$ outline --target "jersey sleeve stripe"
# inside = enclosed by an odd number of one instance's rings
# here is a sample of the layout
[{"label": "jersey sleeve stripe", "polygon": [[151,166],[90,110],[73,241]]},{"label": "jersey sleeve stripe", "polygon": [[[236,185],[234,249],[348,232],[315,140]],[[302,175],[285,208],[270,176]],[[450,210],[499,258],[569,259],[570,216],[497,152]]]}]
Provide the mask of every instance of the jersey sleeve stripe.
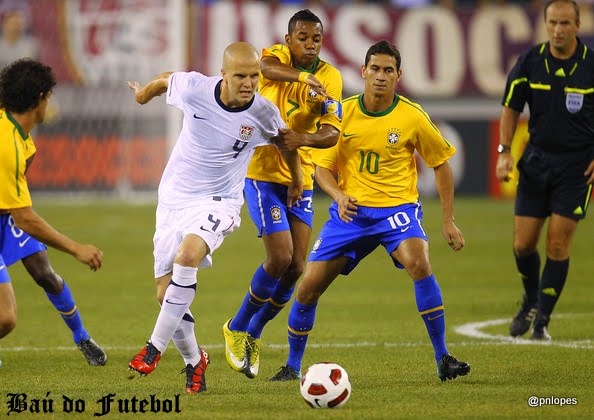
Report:
[{"label": "jersey sleeve stripe", "polygon": [[511,82],[509,91],[504,104],[507,107],[509,107],[509,104],[513,96],[513,93],[516,86],[521,83],[525,83],[529,80],[525,77],[524,78],[520,78],[515,80]]},{"label": "jersey sleeve stripe", "polygon": [[[425,118],[435,130],[436,132],[440,133],[439,129],[438,128],[433,122],[430,118],[429,116],[423,109],[416,105],[401,97],[400,96],[400,100],[404,103],[418,110]],[[451,147],[451,143],[446,139],[442,136],[441,137],[446,144],[447,144],[448,148]]]}]

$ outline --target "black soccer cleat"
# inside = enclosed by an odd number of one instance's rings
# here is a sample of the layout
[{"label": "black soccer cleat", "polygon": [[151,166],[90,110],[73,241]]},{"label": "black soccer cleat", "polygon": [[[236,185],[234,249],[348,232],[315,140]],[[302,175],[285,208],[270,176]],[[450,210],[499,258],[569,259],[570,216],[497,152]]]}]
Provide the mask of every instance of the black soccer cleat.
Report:
[{"label": "black soccer cleat", "polygon": [[268,379],[271,381],[286,381],[301,380],[301,372],[296,370],[291,367],[287,366],[283,366],[276,374]]},{"label": "black soccer cleat", "polygon": [[437,367],[437,373],[442,382],[448,379],[454,379],[458,376],[463,376],[467,375],[470,371],[470,366],[467,362],[460,361],[448,354],[444,354],[440,360]]},{"label": "black soccer cleat", "polygon": [[530,338],[536,341],[550,341],[553,339],[548,332],[547,329],[550,317],[538,313],[534,322],[532,334]]},{"label": "black soccer cleat", "polygon": [[102,366],[106,364],[107,360],[107,355],[92,338],[81,340],[77,345],[83,354],[90,366]]},{"label": "black soccer cleat", "polygon": [[514,337],[520,336],[524,334],[529,330],[531,325],[535,318],[537,313],[537,303],[528,301],[525,294],[523,297],[523,302],[519,310],[515,316],[512,320],[510,326],[510,335]]}]

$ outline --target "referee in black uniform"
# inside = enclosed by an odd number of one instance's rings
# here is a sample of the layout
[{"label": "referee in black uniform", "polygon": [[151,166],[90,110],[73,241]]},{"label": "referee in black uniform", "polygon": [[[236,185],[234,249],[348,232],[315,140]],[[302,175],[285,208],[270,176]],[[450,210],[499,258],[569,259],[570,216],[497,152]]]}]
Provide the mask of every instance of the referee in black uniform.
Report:
[{"label": "referee in black uniform", "polygon": [[[565,284],[569,265],[569,252],[578,221],[585,217],[594,181],[594,51],[583,44],[577,37],[580,22],[578,5],[573,0],[551,0],[544,7],[544,15],[549,41],[532,47],[522,54],[508,76],[500,121],[500,138],[496,175],[500,181],[508,181],[514,162],[510,149],[518,118],[527,102],[530,110],[529,127],[530,138],[522,157],[517,164],[520,173],[515,204],[514,231],[514,253],[525,291],[523,304],[510,324],[511,336],[519,336],[527,332],[534,320],[531,338],[535,340],[551,340],[547,327],[550,316]],[[537,246],[546,217],[550,217],[546,239],[546,261],[541,275],[541,262]]]}]

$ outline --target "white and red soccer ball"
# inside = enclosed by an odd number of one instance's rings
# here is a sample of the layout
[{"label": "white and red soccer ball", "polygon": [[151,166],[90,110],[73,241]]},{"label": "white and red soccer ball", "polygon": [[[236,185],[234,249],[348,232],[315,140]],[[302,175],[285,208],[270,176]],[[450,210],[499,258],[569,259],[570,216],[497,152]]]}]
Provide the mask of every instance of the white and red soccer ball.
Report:
[{"label": "white and red soccer ball", "polygon": [[343,406],[349,399],[351,392],[351,386],[347,372],[342,367],[335,363],[326,362],[315,364],[309,367],[302,378],[300,387],[301,393],[306,403],[313,408],[337,408]]}]

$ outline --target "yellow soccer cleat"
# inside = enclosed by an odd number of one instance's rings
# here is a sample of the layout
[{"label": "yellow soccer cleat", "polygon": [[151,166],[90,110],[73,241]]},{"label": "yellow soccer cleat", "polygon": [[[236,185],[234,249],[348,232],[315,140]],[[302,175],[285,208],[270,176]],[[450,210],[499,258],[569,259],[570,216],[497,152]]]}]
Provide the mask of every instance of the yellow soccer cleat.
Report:
[{"label": "yellow soccer cleat", "polygon": [[261,343],[261,338],[254,338],[248,335],[247,338],[247,365],[243,372],[247,377],[251,379],[255,378],[258,374],[259,370],[259,363]]},{"label": "yellow soccer cleat", "polygon": [[248,333],[246,332],[236,331],[230,330],[229,326],[231,319],[223,324],[223,332],[225,340],[225,351],[226,359],[231,368],[239,372],[243,372],[247,367],[247,341]]}]

